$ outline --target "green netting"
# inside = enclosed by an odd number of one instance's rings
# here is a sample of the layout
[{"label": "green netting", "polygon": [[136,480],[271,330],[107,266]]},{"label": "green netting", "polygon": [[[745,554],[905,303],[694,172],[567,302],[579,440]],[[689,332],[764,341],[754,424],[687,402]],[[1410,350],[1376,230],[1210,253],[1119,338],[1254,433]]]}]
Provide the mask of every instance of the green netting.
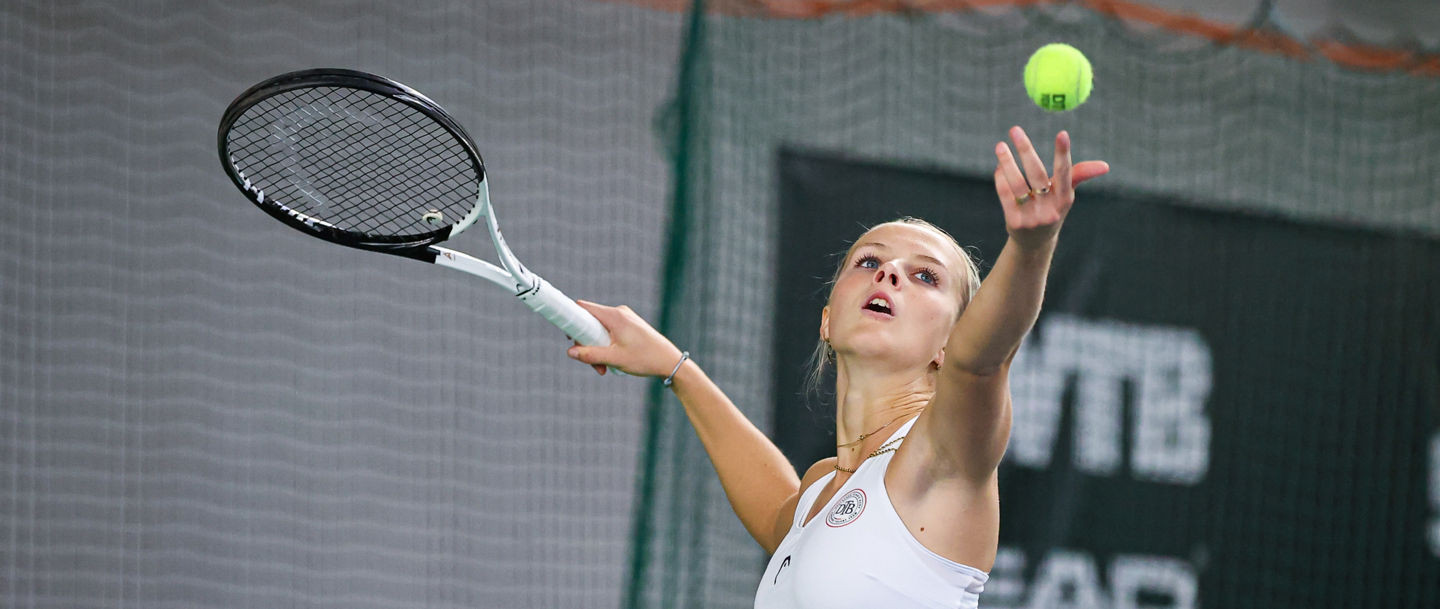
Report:
[{"label": "green netting", "polygon": [[[694,14],[676,102],[667,118],[676,146],[676,248],[683,261],[667,278],[667,332],[694,356],[762,429],[770,423],[773,372],[799,363],[773,361],[772,347],[778,220],[777,152],[782,146],[984,176],[994,168],[991,146],[1015,123],[1044,138],[1063,128],[1072,134],[1078,158],[1105,158],[1114,168],[1103,187],[1202,209],[1281,218],[1316,226],[1409,235],[1424,242],[1440,235],[1440,174],[1432,170],[1440,148],[1440,108],[1423,102],[1440,95],[1440,81],[1398,73],[1365,72],[1212,43],[1161,30],[1141,32],[1073,5],[985,12],[891,14],[795,20]],[[651,405],[651,456],[637,524],[645,542],[635,549],[631,607],[748,607],[765,559],[727,507],[713,471],[678,405],[668,398]],[[1084,108],[1065,114],[1044,114],[1027,101],[1019,75],[1031,50],[1058,39],[1084,49],[1095,67],[1096,90]],[[1272,577],[1303,577],[1310,559],[1380,561],[1394,555],[1301,557],[1295,545],[1255,556],[1257,602],[1270,607],[1329,605],[1329,599],[1288,597],[1267,586]],[[1367,564],[1367,585],[1396,587],[1372,606],[1415,601],[1414,591],[1437,586],[1429,566]],[[1392,487],[1353,486],[1355,492],[1382,492],[1427,514],[1424,472],[1417,457],[1399,460]],[[1347,521],[1318,504],[1313,521],[1337,524],[1336,535],[1377,535],[1354,510]],[[1038,554],[1022,567],[1004,551],[997,569],[1020,568],[1033,583]],[[1007,576],[992,583],[996,601],[1030,598],[1007,595],[1018,582]],[[1277,508],[1260,527],[1296,527],[1285,508]],[[1090,598],[1062,591],[1054,606],[1090,607]],[[1435,365],[1423,366],[1407,387],[1422,387],[1437,378]],[[1420,346],[1421,361],[1440,359],[1440,348]],[[1304,468],[1301,456],[1274,455],[1281,462]],[[1301,424],[1272,412],[1265,424]],[[1440,276],[1440,270],[1424,265],[1411,277]],[[1236,315],[1265,315],[1261,303]],[[1415,529],[1406,544],[1434,534]],[[1376,299],[1397,298],[1377,285]],[[1361,304],[1354,316],[1380,310]]]}]

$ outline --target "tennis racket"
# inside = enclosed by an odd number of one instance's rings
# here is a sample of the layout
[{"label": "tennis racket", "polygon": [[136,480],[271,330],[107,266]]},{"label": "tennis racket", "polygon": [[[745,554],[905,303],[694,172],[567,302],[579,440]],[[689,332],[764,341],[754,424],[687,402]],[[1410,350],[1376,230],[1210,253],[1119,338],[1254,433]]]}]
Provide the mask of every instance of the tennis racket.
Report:
[{"label": "tennis racket", "polygon": [[[518,261],[502,236],[489,196],[486,168],[471,137],[443,108],[419,92],[385,77],[344,69],[313,69],[288,73],[265,80],[242,93],[227,107],[218,129],[218,152],[228,176],[250,201],[276,219],[308,235],[345,246],[417,259],[472,274],[505,289],[582,345],[609,345],[609,334],[593,316]],[[439,246],[484,219],[499,261],[498,266],[462,252]]]}]

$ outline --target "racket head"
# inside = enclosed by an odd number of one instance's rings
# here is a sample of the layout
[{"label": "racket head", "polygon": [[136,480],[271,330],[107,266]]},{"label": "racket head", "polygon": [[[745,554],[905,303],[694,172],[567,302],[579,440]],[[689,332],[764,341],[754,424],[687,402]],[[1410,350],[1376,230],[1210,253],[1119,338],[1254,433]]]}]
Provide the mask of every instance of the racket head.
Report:
[{"label": "racket head", "polygon": [[342,245],[434,261],[427,247],[461,232],[489,211],[485,166],[471,137],[442,107],[419,92],[391,79],[354,70],[322,68],[286,73],[258,83],[237,97],[224,112],[217,134],[219,155],[227,175],[247,198],[271,216],[306,234]]}]

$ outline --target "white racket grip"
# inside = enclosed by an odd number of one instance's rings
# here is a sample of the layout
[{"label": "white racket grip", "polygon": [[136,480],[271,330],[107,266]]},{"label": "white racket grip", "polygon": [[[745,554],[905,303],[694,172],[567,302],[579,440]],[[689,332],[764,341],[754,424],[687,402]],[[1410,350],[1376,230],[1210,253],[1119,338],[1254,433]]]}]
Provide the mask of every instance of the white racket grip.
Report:
[{"label": "white racket grip", "polygon": [[611,343],[608,333],[600,322],[592,315],[541,277],[534,276],[536,283],[535,287],[518,295],[525,304],[565,332],[565,334],[583,345],[592,346],[607,346]]}]

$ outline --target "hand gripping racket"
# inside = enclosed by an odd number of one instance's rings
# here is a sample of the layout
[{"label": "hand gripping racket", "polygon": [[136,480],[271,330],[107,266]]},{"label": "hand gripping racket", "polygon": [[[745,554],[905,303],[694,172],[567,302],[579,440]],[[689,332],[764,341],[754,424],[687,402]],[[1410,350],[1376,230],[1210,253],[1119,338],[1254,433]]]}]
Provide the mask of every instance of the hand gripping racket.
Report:
[{"label": "hand gripping racket", "polygon": [[[338,69],[311,69],[279,75],[253,86],[235,99],[225,111],[218,130],[218,152],[228,176],[254,204],[280,221],[311,236],[350,247],[408,257],[469,273],[501,286],[578,342],[587,345],[609,345],[609,335],[594,317],[518,261],[503,238],[489,198],[485,166],[470,135],[443,109],[424,95],[398,82],[357,71]],[[483,219],[490,233],[501,266],[438,245]]]}]

